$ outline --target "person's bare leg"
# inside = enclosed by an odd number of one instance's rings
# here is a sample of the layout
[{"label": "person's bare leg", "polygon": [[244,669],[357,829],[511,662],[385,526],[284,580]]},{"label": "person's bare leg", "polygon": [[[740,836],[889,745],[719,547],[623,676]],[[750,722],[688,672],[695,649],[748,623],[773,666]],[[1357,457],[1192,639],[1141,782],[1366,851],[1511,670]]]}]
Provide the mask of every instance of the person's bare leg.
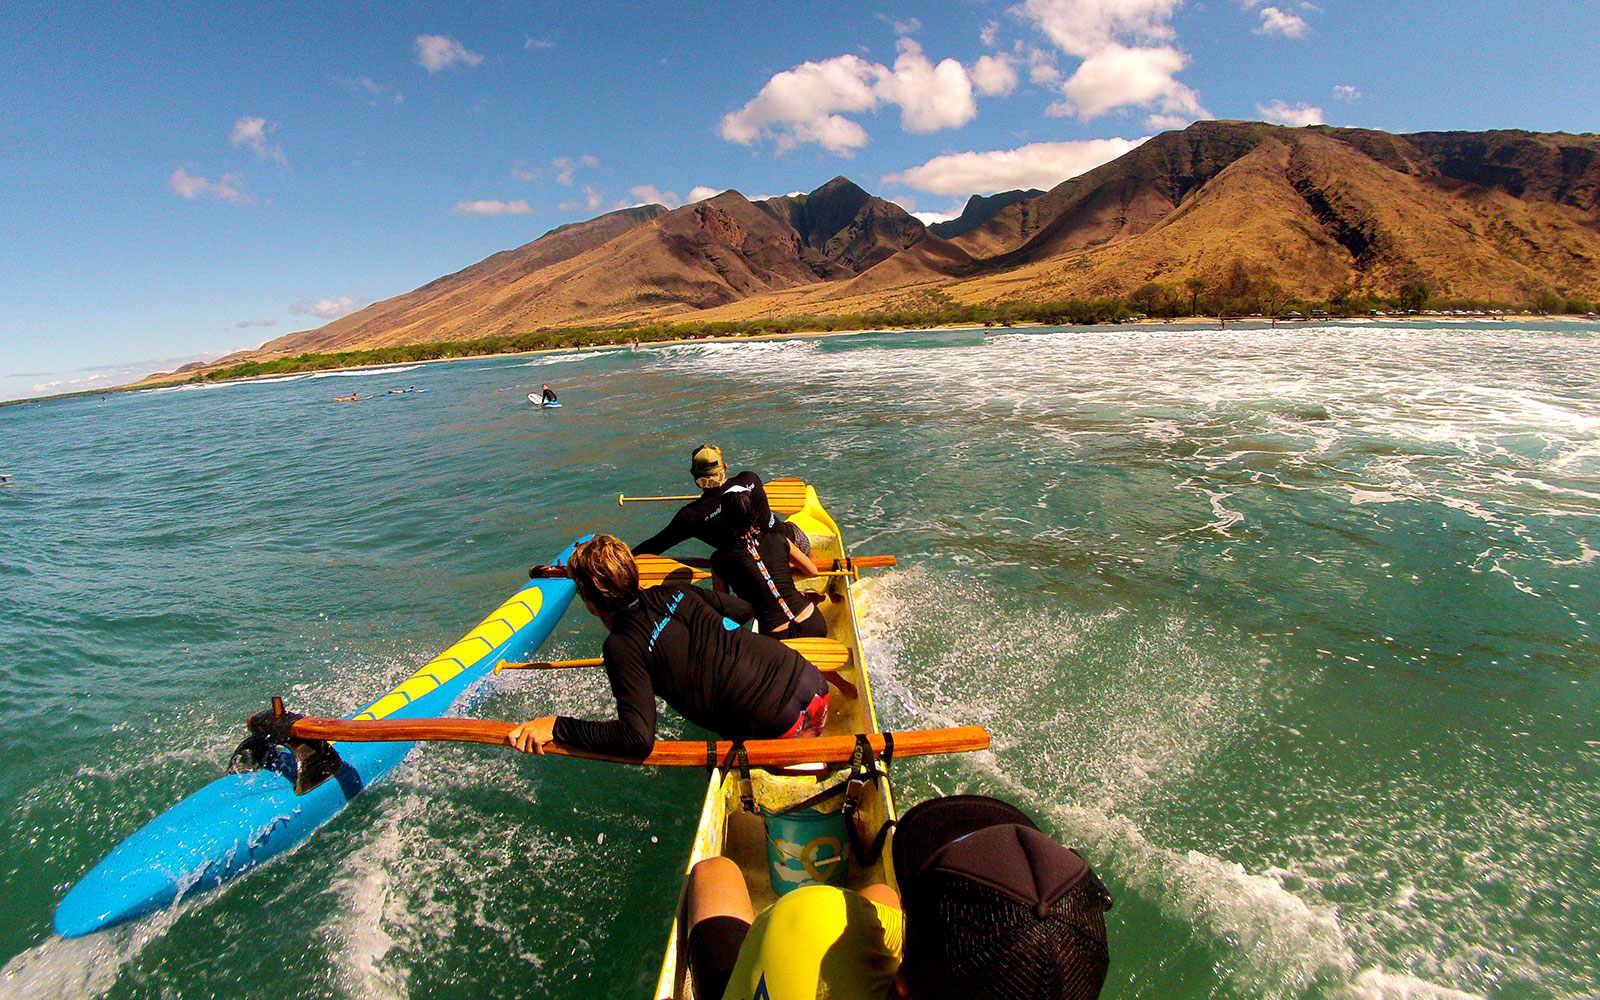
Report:
[{"label": "person's bare leg", "polygon": [[883,883],[873,883],[860,891],[860,895],[870,900],[897,910],[902,908],[900,897],[894,889]]},{"label": "person's bare leg", "polygon": [[739,866],[726,857],[714,856],[696,864],[689,875],[687,906],[689,924],[691,928],[702,920],[714,916],[731,916],[750,923],[754,920],[753,907]]}]

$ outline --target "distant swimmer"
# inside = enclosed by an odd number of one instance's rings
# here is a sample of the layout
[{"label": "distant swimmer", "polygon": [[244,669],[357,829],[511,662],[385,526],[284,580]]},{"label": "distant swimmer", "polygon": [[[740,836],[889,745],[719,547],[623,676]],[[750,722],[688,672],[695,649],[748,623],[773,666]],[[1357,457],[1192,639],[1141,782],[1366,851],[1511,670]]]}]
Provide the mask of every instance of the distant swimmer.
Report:
[{"label": "distant swimmer", "polygon": [[333,401],[343,402],[350,401],[357,401],[360,396],[356,393],[352,393],[351,395],[342,397],[334,397]]},{"label": "distant swimmer", "polygon": [[541,402],[546,404],[558,402],[557,394],[547,384],[541,384]]},{"label": "distant swimmer", "polygon": [[390,395],[395,395],[411,393],[417,391],[416,386],[411,386],[405,389],[391,389],[386,393]]}]

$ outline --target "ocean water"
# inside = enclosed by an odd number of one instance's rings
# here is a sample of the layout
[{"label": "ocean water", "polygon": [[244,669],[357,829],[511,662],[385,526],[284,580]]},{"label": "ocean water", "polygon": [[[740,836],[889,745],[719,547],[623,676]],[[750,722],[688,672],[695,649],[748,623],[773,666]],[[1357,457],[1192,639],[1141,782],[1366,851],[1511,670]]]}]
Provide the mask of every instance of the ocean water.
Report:
[{"label": "ocean water", "polygon": [[[428,745],[297,850],[239,881],[130,926],[71,942],[53,936],[49,918],[66,889],[125,836],[221,771],[248,715],[281,693],[299,710],[338,715],[358,707],[447,646],[575,535],[605,529],[636,541],[659,526],[670,507],[616,504],[616,494],[688,493],[687,456],[701,442],[720,442],[735,467],[812,480],[858,554],[894,553],[900,564],[864,582],[862,607],[880,712],[894,729],[980,722],[994,735],[992,752],[897,765],[900,803],[960,790],[1009,797],[1092,860],[1115,895],[1108,998],[1578,998],[1600,994],[1600,563],[1600,328],[1517,322],[1202,330],[1174,327],[866,335],[504,358],[0,409],[0,622],[0,997],[353,998],[649,997],[704,776],[517,755],[487,747]],[[472,715],[510,719],[608,709],[603,676],[573,671],[497,678],[476,691]],[[557,627],[546,653],[590,656],[603,636],[577,611]],[[431,391],[340,405],[331,397],[410,385]],[[546,381],[562,394],[561,410],[537,410],[524,397]]]}]

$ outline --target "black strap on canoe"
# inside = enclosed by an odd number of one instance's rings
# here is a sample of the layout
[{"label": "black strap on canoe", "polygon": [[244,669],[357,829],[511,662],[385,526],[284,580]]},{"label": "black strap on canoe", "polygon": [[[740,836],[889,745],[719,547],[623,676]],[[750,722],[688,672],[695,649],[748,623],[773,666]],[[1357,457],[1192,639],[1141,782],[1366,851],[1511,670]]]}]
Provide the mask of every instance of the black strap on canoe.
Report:
[{"label": "black strap on canoe", "polygon": [[[724,771],[729,770],[736,765],[739,769],[741,798],[743,809],[747,812],[756,812],[748,753],[743,740],[734,740],[721,766]],[[707,744],[710,748],[714,758],[714,744]]]},{"label": "black strap on canoe", "polygon": [[[845,785],[845,799],[841,809],[846,821],[846,827],[852,851],[859,866],[865,867],[875,864],[881,855],[894,821],[886,821],[879,829],[870,845],[863,844],[853,816],[860,807],[861,796],[867,782],[887,777],[887,773],[879,764],[879,759],[865,734],[858,734],[852,758],[850,775]],[[887,765],[893,753],[893,735],[885,731],[885,751],[881,759],[883,765]]]}]

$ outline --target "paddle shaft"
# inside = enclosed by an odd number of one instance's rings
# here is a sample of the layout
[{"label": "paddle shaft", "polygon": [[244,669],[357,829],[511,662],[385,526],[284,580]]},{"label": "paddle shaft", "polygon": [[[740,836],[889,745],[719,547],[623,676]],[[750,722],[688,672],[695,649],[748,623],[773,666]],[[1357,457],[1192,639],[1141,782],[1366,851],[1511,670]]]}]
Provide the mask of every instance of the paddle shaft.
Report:
[{"label": "paddle shaft", "polygon": [[[891,567],[897,565],[897,557],[890,555],[848,557],[843,560],[824,559],[815,562],[820,574],[842,575],[854,569]],[[541,578],[554,578],[567,576],[564,566],[537,566],[530,568],[530,577]],[[710,559],[702,557],[686,557],[674,560],[669,560],[665,557],[643,557],[650,559],[661,559],[676,562],[693,569],[706,569],[710,567]]]},{"label": "paddle shaft", "polygon": [[[298,738],[358,742],[446,741],[504,745],[516,724],[502,721],[469,719],[416,719],[371,721],[307,717],[294,722],[290,732]],[[846,763],[851,759],[857,739],[850,735],[801,739],[749,740],[744,743],[751,766],[784,767],[807,763]],[[982,726],[894,732],[894,757],[910,757],[983,750],[989,747],[989,736]],[[651,753],[642,759],[620,757],[552,743],[544,745],[544,753],[586,759],[656,766],[706,766],[708,743],[701,741],[656,741]],[[866,734],[874,752],[882,753],[886,744],[883,733]],[[724,740],[716,743],[715,756],[719,762],[726,758],[734,743]]]}]

